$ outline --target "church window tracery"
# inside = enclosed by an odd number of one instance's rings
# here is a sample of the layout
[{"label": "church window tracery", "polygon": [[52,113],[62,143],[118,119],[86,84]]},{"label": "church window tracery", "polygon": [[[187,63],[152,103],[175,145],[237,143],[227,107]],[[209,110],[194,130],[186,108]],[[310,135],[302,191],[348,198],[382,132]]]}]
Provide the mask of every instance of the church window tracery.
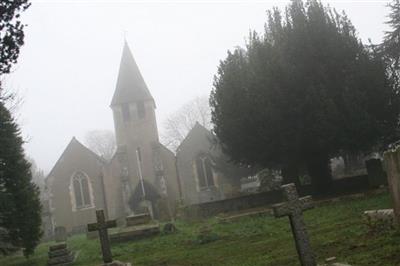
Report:
[{"label": "church window tracery", "polygon": [[77,172],[73,177],[72,181],[73,193],[75,201],[75,205],[76,209],[80,209],[90,207],[92,206],[92,201],[90,191],[90,185],[88,176],[82,172]]},{"label": "church window tracery", "polygon": [[196,166],[196,170],[198,182],[198,185],[200,190],[209,188],[215,186],[214,181],[213,174],[212,163],[210,158],[204,155],[201,155],[197,157],[195,162]]}]

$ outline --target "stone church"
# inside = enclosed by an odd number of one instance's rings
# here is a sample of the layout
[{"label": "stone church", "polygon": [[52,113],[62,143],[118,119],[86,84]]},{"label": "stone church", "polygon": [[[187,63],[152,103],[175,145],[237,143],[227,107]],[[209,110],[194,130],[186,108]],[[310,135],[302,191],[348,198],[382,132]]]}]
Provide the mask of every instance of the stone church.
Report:
[{"label": "stone church", "polygon": [[110,106],[113,113],[117,150],[110,161],[104,160],[73,137],[46,178],[46,201],[43,205],[46,210],[43,219],[45,235],[51,235],[55,226],[64,226],[69,233],[84,232],[87,224],[95,221],[95,209],[103,209],[108,219],[120,219],[137,213],[148,212],[156,219],[167,219],[175,215],[178,201],[188,204],[193,204],[223,199],[234,193],[235,187],[217,166],[221,153],[219,148],[212,145],[212,133],[197,123],[180,146],[176,155],[159,142],[155,110],[156,104],[144,80],[128,46],[125,41],[122,55],[116,87]]}]

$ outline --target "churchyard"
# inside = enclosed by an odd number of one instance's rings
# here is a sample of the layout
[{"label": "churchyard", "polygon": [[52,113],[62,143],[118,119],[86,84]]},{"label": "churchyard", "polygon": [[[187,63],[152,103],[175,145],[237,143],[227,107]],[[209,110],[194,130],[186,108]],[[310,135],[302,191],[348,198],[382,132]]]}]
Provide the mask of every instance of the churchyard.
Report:
[{"label": "churchyard", "polygon": [[[207,8],[206,24],[201,12],[148,8],[144,17],[135,15],[137,7],[129,6],[116,10],[110,7],[79,5],[58,14],[60,8],[40,10],[27,22],[39,21],[46,35],[40,36],[39,31],[26,31],[32,45],[20,68],[13,69],[24,41],[25,24],[19,14],[30,8],[32,0],[6,1],[0,3],[0,266],[163,266],[217,265],[242,266],[266,265],[279,266],[400,266],[400,0],[390,0],[387,26],[380,41],[364,43],[371,26],[361,35],[345,13],[338,12],[321,0],[291,0],[285,7],[263,9],[262,32],[251,29],[244,45],[237,45],[234,34],[243,34],[242,26],[253,28],[257,13],[264,7],[255,7],[254,11],[240,7],[237,14],[224,7]],[[26,100],[33,109],[23,109],[36,127],[19,125],[19,97],[13,93],[14,78],[19,87],[43,88]],[[133,25],[131,37],[125,33],[118,74],[113,43],[118,42],[111,30],[120,28],[124,23]],[[204,103],[196,99],[175,110],[180,101],[199,91],[207,92]],[[105,115],[105,106],[111,109],[115,129],[95,130],[112,125]],[[39,169],[30,152],[48,165],[46,171]],[[158,132],[157,115],[168,123]],[[133,40],[139,59],[137,63],[129,44]],[[357,16],[372,21],[369,14],[361,10]],[[79,140],[87,129],[89,134],[85,143]],[[3,83],[3,76],[12,73],[11,80]],[[110,104],[103,104],[114,90]],[[124,16],[138,20],[120,21]],[[210,69],[215,72],[210,84]],[[34,136],[32,144],[26,137]]]},{"label": "churchyard", "polygon": [[[163,234],[150,238],[123,243],[111,244],[113,259],[132,263],[132,265],[300,265],[287,217],[276,219],[270,213],[260,216],[244,217],[231,222],[222,222],[216,217],[202,221],[192,222],[176,221],[177,232],[172,234]],[[353,265],[397,265],[400,260],[400,234],[390,230],[371,231],[366,224],[362,215],[365,210],[391,208],[392,204],[388,193],[384,191],[378,194],[354,199],[335,200],[319,204],[315,208],[304,212],[304,218],[309,234],[310,242],[319,264],[323,263],[326,258],[335,256],[338,262],[343,262]],[[67,241],[69,249],[80,253],[74,265],[100,265],[102,261],[99,241],[95,239],[87,239],[85,234],[69,237]],[[53,242],[41,244],[33,256],[27,260],[22,256],[18,255],[0,259],[0,265],[46,265],[48,258],[47,254],[48,248]]]}]

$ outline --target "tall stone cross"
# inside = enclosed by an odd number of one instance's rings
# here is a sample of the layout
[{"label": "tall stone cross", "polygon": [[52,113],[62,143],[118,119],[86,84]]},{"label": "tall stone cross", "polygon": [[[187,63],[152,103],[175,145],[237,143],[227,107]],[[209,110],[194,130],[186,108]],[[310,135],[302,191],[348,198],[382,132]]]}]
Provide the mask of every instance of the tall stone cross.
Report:
[{"label": "tall stone cross", "polygon": [[105,221],[104,211],[102,210],[96,210],[96,215],[97,223],[88,224],[87,227],[89,232],[94,231],[98,231],[101,245],[101,249],[104,263],[108,263],[112,262],[112,257],[108,233],[107,229],[109,228],[116,227],[116,222],[115,220]]},{"label": "tall stone cross", "polygon": [[314,255],[312,251],[302,215],[303,211],[313,208],[312,197],[310,196],[299,198],[296,188],[296,186],[292,183],[281,186],[282,189],[287,202],[277,204],[273,206],[274,216],[278,218],[285,216],[289,216],[292,231],[296,245],[297,252],[302,266],[317,266],[316,261]]}]

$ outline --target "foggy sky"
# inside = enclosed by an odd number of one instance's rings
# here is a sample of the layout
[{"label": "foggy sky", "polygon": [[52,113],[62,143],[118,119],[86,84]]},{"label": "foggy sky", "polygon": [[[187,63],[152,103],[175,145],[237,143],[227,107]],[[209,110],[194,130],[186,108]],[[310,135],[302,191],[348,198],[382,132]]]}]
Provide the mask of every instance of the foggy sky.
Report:
[{"label": "foggy sky", "polygon": [[[243,45],[250,29],[262,32],[266,18],[265,11],[273,6],[284,7],[288,1],[142,1],[32,1],[33,5],[22,15],[23,22],[27,23],[25,45],[22,49],[18,63],[14,68],[14,72],[5,78],[6,88],[19,94],[24,100],[17,113],[24,138],[28,141],[25,145],[27,154],[35,159],[38,165],[48,173],[72,137],[76,136],[83,143],[86,131],[98,129],[109,129],[114,130],[111,110],[109,106],[115,87],[123,44],[124,36],[129,44],[134,57],[157,104],[157,117],[159,130],[162,130],[163,121],[166,116],[194,97],[209,94],[219,61],[225,58],[228,49]],[[369,37],[373,43],[381,43],[383,32],[389,28],[384,23],[389,10],[386,6],[388,1],[323,1],[340,11],[344,9],[358,31],[361,38],[366,43]]]}]

